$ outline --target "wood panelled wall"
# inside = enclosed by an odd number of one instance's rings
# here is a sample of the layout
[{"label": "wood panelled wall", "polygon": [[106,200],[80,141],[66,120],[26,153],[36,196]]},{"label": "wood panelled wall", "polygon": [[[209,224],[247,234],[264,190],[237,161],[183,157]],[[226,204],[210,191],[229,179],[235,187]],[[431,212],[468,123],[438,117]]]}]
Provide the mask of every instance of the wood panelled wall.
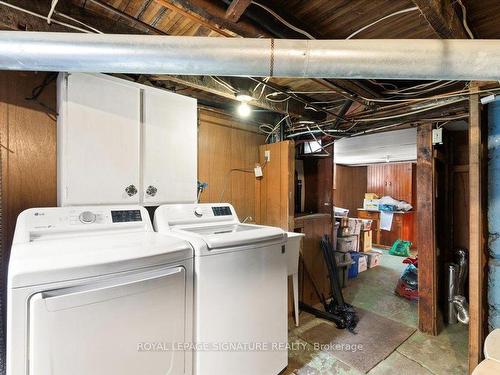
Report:
[{"label": "wood panelled wall", "polygon": [[[56,171],[56,119],[54,114],[36,102],[25,100],[30,97],[33,89],[43,81],[45,74],[14,72],[0,72],[0,134],[2,158],[2,213],[3,217],[2,236],[5,253],[9,251],[18,214],[25,209],[32,207],[55,206],[57,202]],[[56,109],[56,91],[55,84],[51,83],[39,98],[40,102],[52,109]]]},{"label": "wood panelled wall", "polygon": [[[199,110],[198,155],[198,180],[208,183],[208,188],[203,192],[200,202],[220,202],[222,193],[222,201],[231,203],[235,208],[241,221],[249,216],[255,219],[256,180],[253,169],[259,160],[259,145],[265,144],[265,136],[258,133],[257,127],[245,124],[228,115],[205,109]],[[236,169],[243,169],[249,172],[244,172]]]},{"label": "wood panelled wall", "polygon": [[416,189],[414,185],[415,167],[415,163],[395,163],[373,164],[368,166],[368,175],[367,179],[368,183],[367,188],[367,192],[378,194],[380,196],[388,195],[397,200],[403,200],[415,206],[415,193]]},{"label": "wood panelled wall", "polygon": [[334,195],[334,206],[349,209],[349,217],[357,217],[357,209],[363,207],[364,196],[367,191],[367,167],[365,166],[353,167],[341,165],[335,165],[335,172]]},{"label": "wood panelled wall", "polygon": [[[263,168],[263,176],[257,180],[256,189],[256,208],[255,219],[258,224],[276,226],[288,231],[294,231],[294,182],[295,160],[295,145],[293,141],[285,141],[276,143],[263,145],[259,147],[259,161]],[[265,163],[265,155],[266,150],[270,153],[270,161]]]}]

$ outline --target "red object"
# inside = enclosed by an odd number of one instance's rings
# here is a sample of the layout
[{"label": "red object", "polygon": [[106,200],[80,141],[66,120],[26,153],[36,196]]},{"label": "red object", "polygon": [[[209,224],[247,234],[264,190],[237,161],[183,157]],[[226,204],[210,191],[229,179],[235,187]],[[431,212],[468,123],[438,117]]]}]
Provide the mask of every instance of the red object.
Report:
[{"label": "red object", "polygon": [[415,290],[409,287],[404,281],[400,279],[398,282],[395,292],[395,293],[404,298],[411,300],[418,300],[419,298],[418,294],[418,290]]},{"label": "red object", "polygon": [[418,268],[418,258],[414,258],[408,257],[404,259],[402,263],[407,264],[412,264],[416,267]]}]

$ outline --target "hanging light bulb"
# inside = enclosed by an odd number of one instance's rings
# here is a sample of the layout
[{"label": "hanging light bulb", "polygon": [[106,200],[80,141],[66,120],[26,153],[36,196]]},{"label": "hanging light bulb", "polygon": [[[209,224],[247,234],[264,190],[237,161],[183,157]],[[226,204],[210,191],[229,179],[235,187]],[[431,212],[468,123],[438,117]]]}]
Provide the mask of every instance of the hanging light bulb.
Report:
[{"label": "hanging light bulb", "polygon": [[246,117],[250,116],[251,112],[251,107],[245,102],[241,102],[243,103],[240,103],[237,109],[239,116],[242,117],[246,118]]}]

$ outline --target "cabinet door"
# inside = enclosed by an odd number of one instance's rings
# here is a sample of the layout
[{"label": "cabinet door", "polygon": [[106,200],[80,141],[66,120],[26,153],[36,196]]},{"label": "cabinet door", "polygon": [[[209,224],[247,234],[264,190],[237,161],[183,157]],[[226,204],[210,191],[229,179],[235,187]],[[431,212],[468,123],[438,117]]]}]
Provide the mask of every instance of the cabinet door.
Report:
[{"label": "cabinet door", "polygon": [[[140,88],[129,85],[111,77],[86,74],[70,74],[61,76],[59,83],[58,154],[58,198],[60,205],[103,204],[139,203],[139,193],[131,194],[139,189],[140,104]],[[127,193],[126,188],[132,185],[135,187]]]},{"label": "cabinet door", "polygon": [[166,203],[192,203],[196,201],[197,185],[197,103],[195,99],[160,90],[145,88],[143,95],[143,182],[143,200],[145,204],[154,205]]},{"label": "cabinet door", "polygon": [[412,172],[413,170],[412,163],[398,163],[388,165],[389,169],[387,180],[388,184],[388,193],[395,199],[399,200],[403,200],[409,203],[412,203]]},{"label": "cabinet door", "polygon": [[380,196],[385,195],[386,177],[386,170],[384,164],[375,164],[367,166],[367,192],[376,194]]}]

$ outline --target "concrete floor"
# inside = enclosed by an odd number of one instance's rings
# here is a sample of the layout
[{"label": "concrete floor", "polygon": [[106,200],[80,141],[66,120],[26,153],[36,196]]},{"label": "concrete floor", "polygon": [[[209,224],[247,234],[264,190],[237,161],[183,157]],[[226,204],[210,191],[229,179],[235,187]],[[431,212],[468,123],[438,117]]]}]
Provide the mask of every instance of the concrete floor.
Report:
[{"label": "concrete floor", "polygon": [[[459,324],[447,327],[437,338],[416,331],[393,352],[367,373],[371,375],[465,375],[467,371],[467,353],[468,347],[467,326]],[[381,265],[360,274],[356,280],[350,280],[348,287],[343,291],[346,301],[357,307],[370,311],[403,324],[412,328],[417,328],[417,303],[402,298],[394,294],[395,285],[405,265],[401,263],[403,258],[389,255],[385,250]],[[315,350],[313,342],[307,342],[300,338],[301,334],[319,324],[327,322],[306,313],[300,313],[301,325],[297,328],[291,320],[289,327],[289,365],[284,374],[314,375],[338,374],[343,375],[363,374],[364,373],[336,358],[334,353]]]}]

